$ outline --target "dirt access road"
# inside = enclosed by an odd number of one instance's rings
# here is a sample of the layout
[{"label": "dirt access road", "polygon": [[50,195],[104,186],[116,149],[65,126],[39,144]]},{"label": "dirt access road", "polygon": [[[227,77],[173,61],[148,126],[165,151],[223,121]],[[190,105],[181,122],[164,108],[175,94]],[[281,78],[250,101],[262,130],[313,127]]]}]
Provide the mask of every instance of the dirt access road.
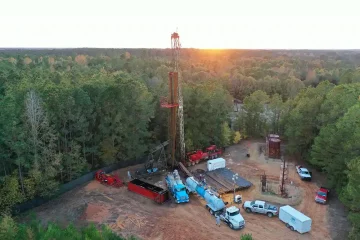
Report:
[{"label": "dirt access road", "polygon": [[[312,232],[303,235],[290,231],[277,217],[269,218],[263,215],[247,214],[241,209],[242,214],[246,222],[245,228],[240,231],[235,231],[223,224],[219,228],[215,224],[215,219],[205,209],[205,202],[195,195],[191,195],[190,204],[180,204],[168,203],[159,205],[139,195],[128,191],[125,187],[118,189],[107,187],[94,181],[83,187],[73,190],[50,202],[34,210],[43,222],[57,221],[61,224],[72,222],[80,226],[92,222],[99,225],[104,224],[108,226],[118,233],[125,235],[136,235],[143,239],[156,240],[175,240],[190,239],[199,240],[220,239],[224,240],[238,239],[242,233],[251,233],[256,240],[262,240],[297,239],[301,240],[314,239],[344,239],[347,230],[340,231],[346,227],[345,216],[342,209],[331,209],[331,205],[319,205],[314,202],[314,194],[317,188],[315,182],[301,182],[290,165],[289,181],[293,180],[293,184],[288,187],[293,198],[289,199],[284,199],[271,195],[264,195],[260,193],[259,184],[259,176],[265,171],[270,179],[275,179],[279,177],[279,161],[267,161],[263,156],[257,152],[258,146],[256,142],[246,142],[230,147],[223,156],[227,161],[227,165],[235,172],[249,180],[255,184],[250,189],[237,192],[242,195],[244,200],[261,199],[280,204],[291,204],[313,219]],[[123,180],[127,178],[127,168],[117,171]],[[250,148],[251,158],[246,158],[247,146]],[[335,221],[328,220],[333,214],[339,218]],[[342,221],[342,226],[338,229],[332,226]],[[204,168],[204,163],[191,168]],[[151,180],[157,183],[161,178]],[[231,194],[223,198],[231,198]]]}]

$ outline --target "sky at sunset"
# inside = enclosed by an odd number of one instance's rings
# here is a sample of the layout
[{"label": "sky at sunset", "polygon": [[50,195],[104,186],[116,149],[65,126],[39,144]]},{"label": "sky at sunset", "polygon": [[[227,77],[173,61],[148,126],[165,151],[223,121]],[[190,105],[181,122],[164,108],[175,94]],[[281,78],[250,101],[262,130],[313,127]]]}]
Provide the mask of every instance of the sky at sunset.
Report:
[{"label": "sky at sunset", "polygon": [[1,4],[0,23],[0,47],[39,47],[48,48],[89,47],[112,48],[165,48],[170,47],[170,34],[178,28],[182,47],[197,48],[229,48],[294,49],[360,49],[360,15],[358,11],[360,3],[355,0],[329,1],[317,0],[288,1],[280,0],[250,0],[246,1],[238,0],[190,0],[175,1],[169,0],[116,0],[87,1],[81,0],[28,0],[20,1],[16,0],[8,1],[3,0]]}]

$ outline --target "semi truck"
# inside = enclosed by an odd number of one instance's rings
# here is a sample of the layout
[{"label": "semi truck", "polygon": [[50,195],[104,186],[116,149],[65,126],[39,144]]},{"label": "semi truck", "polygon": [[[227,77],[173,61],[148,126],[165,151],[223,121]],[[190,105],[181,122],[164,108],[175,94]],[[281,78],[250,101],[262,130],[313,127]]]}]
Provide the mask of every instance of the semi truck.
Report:
[{"label": "semi truck", "polygon": [[226,223],[230,228],[235,230],[244,228],[245,224],[245,220],[240,213],[240,209],[234,206],[226,208],[226,206],[222,199],[218,197],[217,193],[206,188],[197,181],[196,181],[194,177],[188,177],[186,180],[186,187],[190,193],[196,193],[202,197],[206,202],[206,207],[210,213],[215,216],[218,215],[222,221]]},{"label": "semi truck", "polygon": [[278,208],[265,202],[265,201],[256,200],[254,201],[246,201],[243,203],[243,207],[247,213],[256,213],[265,214],[269,217],[272,217],[278,215]]},{"label": "semi truck", "polygon": [[187,190],[180,177],[177,170],[176,171],[175,169],[173,173],[169,173],[165,178],[168,189],[173,197],[176,203],[180,203],[189,202],[189,197],[186,190]]}]

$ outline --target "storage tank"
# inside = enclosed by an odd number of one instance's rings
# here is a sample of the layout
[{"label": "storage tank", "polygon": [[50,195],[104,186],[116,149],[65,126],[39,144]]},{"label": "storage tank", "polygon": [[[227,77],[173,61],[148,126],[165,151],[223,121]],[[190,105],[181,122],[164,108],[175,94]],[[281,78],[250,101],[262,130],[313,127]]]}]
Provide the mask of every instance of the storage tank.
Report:
[{"label": "storage tank", "polygon": [[186,180],[186,184],[190,191],[198,193],[202,198],[204,198],[207,203],[208,206],[215,212],[221,210],[225,208],[225,205],[222,199],[218,198],[215,193],[208,189],[207,190],[202,186],[192,177],[188,177]]},{"label": "storage tank", "polygon": [[281,157],[281,153],[280,148],[281,140],[278,138],[269,138],[268,141],[268,157],[271,158],[275,158],[280,159]]},{"label": "storage tank", "polygon": [[186,185],[190,190],[190,191],[194,192],[196,191],[196,187],[199,185],[201,185],[192,177],[188,177],[186,180]]},{"label": "storage tank", "polygon": [[225,208],[225,205],[222,199],[218,198],[215,194],[208,190],[206,190],[205,193],[204,198],[208,205],[212,210],[216,212],[217,211],[221,210]]}]

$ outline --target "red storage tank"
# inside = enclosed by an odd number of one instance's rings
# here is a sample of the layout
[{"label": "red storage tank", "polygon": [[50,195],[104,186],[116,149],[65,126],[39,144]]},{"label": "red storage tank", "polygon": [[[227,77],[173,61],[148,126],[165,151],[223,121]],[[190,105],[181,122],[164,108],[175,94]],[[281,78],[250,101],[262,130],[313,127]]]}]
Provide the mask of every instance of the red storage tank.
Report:
[{"label": "red storage tank", "polygon": [[142,181],[138,179],[131,180],[133,181],[128,182],[128,190],[134,192],[151,199],[158,203],[163,203],[169,200],[168,190],[159,187],[146,182]]},{"label": "red storage tank", "polygon": [[269,158],[275,158],[280,159],[281,157],[280,145],[281,141],[279,138],[269,138],[268,141],[268,154]]}]

